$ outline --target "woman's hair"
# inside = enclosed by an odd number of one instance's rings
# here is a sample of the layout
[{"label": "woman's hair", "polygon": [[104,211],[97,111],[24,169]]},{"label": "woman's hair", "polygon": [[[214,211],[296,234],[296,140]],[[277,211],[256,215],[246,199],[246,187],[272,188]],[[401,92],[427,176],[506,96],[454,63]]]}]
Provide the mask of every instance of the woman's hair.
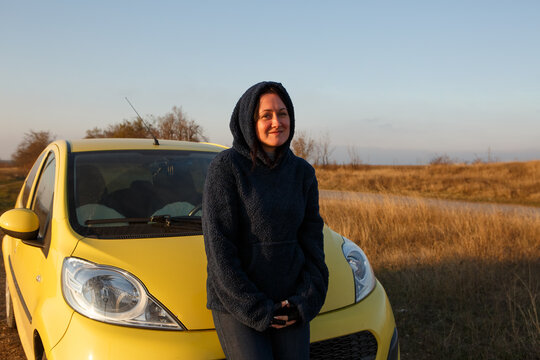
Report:
[{"label": "woman's hair", "polygon": [[276,150],[274,158],[270,158],[267,154],[263,149],[260,141],[257,136],[256,124],[259,119],[259,113],[260,99],[263,95],[270,94],[274,94],[280,97],[281,100],[285,103],[284,99],[277,88],[273,86],[271,86],[264,91],[264,92],[260,94],[254,112],[253,116],[254,120],[253,125],[255,128],[254,135],[255,133],[254,146],[250,152],[252,163],[252,170],[254,170],[256,166],[256,162],[258,154],[260,153],[267,163],[270,164],[270,167],[273,167],[281,157],[284,148],[278,147]]}]

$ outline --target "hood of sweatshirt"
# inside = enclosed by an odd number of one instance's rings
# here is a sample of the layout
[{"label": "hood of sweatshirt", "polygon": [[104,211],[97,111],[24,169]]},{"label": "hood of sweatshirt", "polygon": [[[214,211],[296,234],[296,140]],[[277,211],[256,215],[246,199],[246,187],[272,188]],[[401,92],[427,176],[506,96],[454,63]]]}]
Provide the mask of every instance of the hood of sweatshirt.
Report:
[{"label": "hood of sweatshirt", "polygon": [[[241,97],[238,101],[233,111],[230,122],[230,129],[233,136],[233,148],[240,153],[251,160],[251,150],[258,146],[258,141],[255,128],[254,112],[258,105],[260,96],[266,92],[270,87],[276,89],[280,97],[286,106],[290,120],[290,132],[288,140],[278,148],[278,154],[282,157],[288,150],[294,134],[295,123],[294,108],[289,95],[281,83],[267,81],[256,84],[249,88]],[[257,157],[263,164],[268,165],[267,160],[262,154],[262,148],[259,147]]]}]

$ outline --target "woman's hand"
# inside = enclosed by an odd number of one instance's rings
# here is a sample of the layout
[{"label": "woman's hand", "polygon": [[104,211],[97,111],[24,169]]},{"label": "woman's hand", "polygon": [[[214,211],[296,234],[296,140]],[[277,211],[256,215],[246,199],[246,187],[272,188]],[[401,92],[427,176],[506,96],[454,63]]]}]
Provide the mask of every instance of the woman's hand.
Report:
[{"label": "woman's hand", "polygon": [[[288,315],[277,315],[272,318],[279,321],[278,322],[280,323],[274,322],[272,322],[270,326],[271,327],[276,329],[280,329],[289,326],[293,324],[298,320],[294,319],[289,320],[289,319]],[[291,306],[288,301],[289,300],[284,300],[282,301],[281,302],[281,307],[278,311],[278,312],[283,309],[288,308],[292,307]]]}]

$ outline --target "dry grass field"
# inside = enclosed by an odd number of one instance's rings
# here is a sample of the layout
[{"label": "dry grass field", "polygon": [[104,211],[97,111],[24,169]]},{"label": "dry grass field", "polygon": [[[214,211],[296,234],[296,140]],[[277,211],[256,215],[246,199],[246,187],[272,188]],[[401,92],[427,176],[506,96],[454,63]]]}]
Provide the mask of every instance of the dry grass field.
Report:
[{"label": "dry grass field", "polygon": [[336,165],[320,166],[316,168],[320,189],[392,194],[428,197],[446,199],[518,204],[534,206],[540,206],[540,161],[530,161],[528,162],[459,164],[449,164],[414,166],[380,166],[370,165],[342,166]]},{"label": "dry grass field", "polygon": [[[433,207],[420,197],[482,201],[540,206],[540,161],[523,163],[500,163],[465,165],[318,167],[317,172],[321,189],[345,190],[386,194],[384,201],[321,199],[321,213],[329,226],[359,244],[369,257],[378,278],[384,285],[393,307],[399,331],[402,359],[540,359],[540,215],[535,211],[527,213],[507,210],[485,212],[473,208]],[[0,213],[12,207],[23,179],[17,169],[0,169]],[[3,295],[0,299],[0,358],[25,359],[16,334],[5,327]],[[394,201],[391,194],[418,196],[418,200],[411,202]],[[0,272],[0,285],[3,289],[5,277],[3,266]]]},{"label": "dry grass field", "polygon": [[420,199],[413,203],[396,202],[390,197],[383,201],[321,200],[321,213],[329,226],[357,243],[364,249],[374,268],[375,273],[386,289],[393,307],[400,336],[401,351],[403,359],[540,359],[540,353],[540,212],[525,214],[521,212],[495,211],[487,213],[471,209],[431,207]]},{"label": "dry grass field", "polygon": [[15,200],[21,187],[25,177],[25,175],[22,171],[17,168],[7,167],[0,167],[0,214],[14,206]]},{"label": "dry grass field", "polygon": [[[0,297],[0,359],[19,360],[25,359],[24,353],[17,334],[15,330],[9,329],[6,324],[5,317],[5,298],[4,294],[5,282],[5,273],[4,268],[3,259],[0,255],[0,292],[2,293]],[[17,195],[22,185],[25,176],[22,171],[16,168],[0,167],[0,214],[13,207]],[[0,231],[0,237],[4,236],[1,230]]]}]

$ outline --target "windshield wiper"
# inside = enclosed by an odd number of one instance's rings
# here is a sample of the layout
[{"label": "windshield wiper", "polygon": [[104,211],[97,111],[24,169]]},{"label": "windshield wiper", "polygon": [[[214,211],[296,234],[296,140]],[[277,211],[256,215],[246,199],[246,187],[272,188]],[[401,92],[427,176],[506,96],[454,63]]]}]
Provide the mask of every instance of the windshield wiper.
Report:
[{"label": "windshield wiper", "polygon": [[188,224],[201,224],[201,218],[192,216],[179,216],[161,215],[157,215],[146,218],[120,218],[104,219],[86,220],[84,225],[107,224],[123,223],[136,224],[161,224],[165,226],[173,226],[177,224],[185,225]]}]

